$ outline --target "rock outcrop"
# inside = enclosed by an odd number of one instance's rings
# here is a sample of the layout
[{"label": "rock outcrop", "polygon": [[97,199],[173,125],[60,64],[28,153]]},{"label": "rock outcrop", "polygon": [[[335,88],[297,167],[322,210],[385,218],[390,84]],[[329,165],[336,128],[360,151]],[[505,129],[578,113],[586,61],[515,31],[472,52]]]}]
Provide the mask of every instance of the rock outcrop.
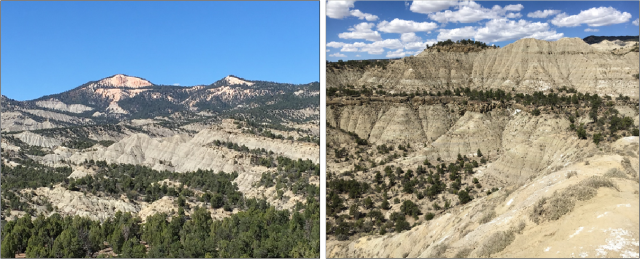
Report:
[{"label": "rock outcrop", "polygon": [[564,38],[554,42],[532,39],[522,39],[499,49],[487,49],[480,52],[435,52],[425,51],[413,57],[407,57],[400,60],[390,62],[385,69],[378,67],[370,67],[364,70],[354,69],[332,70],[327,71],[327,87],[335,87],[348,85],[374,87],[380,85],[385,89],[393,92],[438,91],[451,90],[457,87],[468,87],[479,90],[500,89],[507,91],[514,89],[518,92],[548,91],[555,87],[573,87],[579,91],[612,96],[623,95],[638,99],[638,80],[633,76],[639,72],[638,52],[631,52],[621,55],[601,51],[576,38]]},{"label": "rock outcrop", "polygon": [[46,108],[63,111],[74,113],[82,113],[84,112],[93,110],[93,108],[80,104],[71,104],[69,105],[62,102],[56,99],[52,98],[53,99],[38,101],[37,100],[36,105],[40,107]]}]

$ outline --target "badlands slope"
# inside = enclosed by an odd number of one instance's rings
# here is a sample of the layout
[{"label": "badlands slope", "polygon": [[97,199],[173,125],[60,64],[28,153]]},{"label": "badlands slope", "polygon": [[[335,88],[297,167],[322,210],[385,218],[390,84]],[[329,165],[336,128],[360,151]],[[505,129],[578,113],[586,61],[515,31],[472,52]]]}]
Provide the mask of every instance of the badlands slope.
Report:
[{"label": "badlands slope", "polygon": [[638,52],[627,52],[623,54],[615,54],[608,50],[603,50],[589,45],[579,38],[564,38],[554,42],[532,39],[522,39],[499,49],[488,49],[481,52],[462,53],[458,52],[433,52],[425,51],[415,56],[392,62],[384,69],[378,67],[361,70],[352,69],[327,72],[327,87],[335,87],[348,85],[374,87],[381,85],[385,90],[397,92],[414,92],[418,90],[442,91],[459,87],[470,87],[477,90],[502,89],[506,91],[514,88],[521,92],[543,91],[562,86],[572,87],[583,93],[593,93],[616,96],[620,94],[638,99],[638,82],[634,75],[639,73]]},{"label": "badlands slope", "polygon": [[[520,233],[515,234],[515,239],[502,251],[491,257],[616,257],[637,258],[639,250],[638,213],[638,137],[626,137],[599,150],[587,147],[594,154],[590,157],[567,163],[563,166],[517,185],[507,187],[486,197],[482,197],[462,206],[450,210],[431,221],[425,222],[408,231],[381,236],[376,234],[347,242],[331,240],[327,242],[327,257],[431,257],[436,256],[453,257],[462,252],[469,257],[478,257],[485,245],[493,246],[492,239],[494,234],[500,231],[506,231],[524,221],[525,226]],[[587,201],[578,201],[573,210],[556,221],[537,224],[530,220],[530,212],[540,198],[553,196],[556,190],[560,192],[568,187],[592,176],[602,176],[612,168],[625,172],[626,178],[611,178],[619,186],[619,191],[611,188],[600,188],[595,197]],[[484,223],[480,222],[487,212],[495,210],[495,216],[491,221]],[[567,172],[577,172],[577,176],[567,179]]]},{"label": "badlands slope", "polygon": [[[408,231],[383,235],[370,234],[347,241],[338,241],[331,237],[327,242],[327,257],[410,257],[459,256],[480,257],[485,246],[496,246],[491,242],[493,235],[521,224],[526,226],[503,251],[491,255],[498,257],[637,257],[639,252],[638,163],[638,137],[624,137],[612,143],[596,145],[589,140],[581,140],[568,130],[569,120],[548,114],[537,116],[513,110],[496,110],[486,113],[467,112],[461,116],[441,106],[399,107],[379,107],[378,114],[370,106],[330,108],[327,113],[328,124],[356,133],[376,144],[411,143],[417,150],[382,166],[370,168],[370,172],[381,171],[388,165],[412,169],[426,159],[434,162],[439,156],[446,161],[454,160],[457,154],[474,156],[476,150],[481,149],[491,162],[477,169],[474,175],[484,186],[483,192],[494,186],[502,189],[489,195],[479,195],[470,203],[447,210],[431,221],[418,220],[418,225]],[[596,197],[586,201],[578,201],[574,209],[558,220],[535,224],[529,216],[539,199],[555,197],[555,190],[560,192],[592,176],[601,176],[612,170],[624,171],[624,178],[611,178],[619,187],[619,191],[609,188],[599,188]],[[331,163],[332,156],[328,156],[327,172],[339,173],[351,169],[351,163]],[[328,134],[328,150],[344,147],[352,139],[331,139],[341,134]],[[356,180],[373,183],[373,173],[356,174]],[[425,199],[417,203],[423,212],[432,211]],[[489,222],[480,222],[490,210],[495,210],[495,217]],[[420,117],[420,111],[432,111],[432,116]],[[393,205],[386,215],[399,209],[399,205]],[[576,172],[578,176],[567,179],[568,172]],[[382,137],[396,134],[394,141]],[[425,125],[437,124],[442,127],[434,129]],[[379,163],[384,157],[374,160]]]}]

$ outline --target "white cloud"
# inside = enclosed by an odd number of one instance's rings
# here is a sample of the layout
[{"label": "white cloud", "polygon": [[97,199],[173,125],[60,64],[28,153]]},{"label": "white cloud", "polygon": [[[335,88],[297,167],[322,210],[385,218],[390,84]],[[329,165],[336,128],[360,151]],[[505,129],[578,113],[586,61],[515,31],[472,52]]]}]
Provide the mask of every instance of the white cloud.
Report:
[{"label": "white cloud", "polygon": [[426,43],[424,42],[418,41],[420,42],[412,42],[406,43],[404,44],[404,48],[407,50],[421,50],[425,49],[426,45]]},{"label": "white cloud", "polygon": [[591,28],[587,28],[583,31],[588,32],[598,32],[599,30],[600,29]]},{"label": "white cloud", "polygon": [[352,44],[345,44],[340,51],[345,52],[360,52],[360,48],[367,46],[367,44],[362,42],[356,42]]},{"label": "white cloud", "polygon": [[176,86],[180,86],[180,83],[175,83],[172,85]]},{"label": "white cloud", "polygon": [[481,5],[472,1],[464,1],[457,4],[456,11],[447,10],[440,12],[428,14],[430,19],[443,23],[454,22],[471,23],[486,19],[497,19],[506,16],[509,18],[517,18],[521,16],[519,13],[515,14],[507,12],[512,11],[520,11],[524,7],[520,4],[516,5],[506,5],[504,8],[498,5],[493,6],[491,9],[482,7]]},{"label": "white cloud", "polygon": [[370,41],[378,41],[382,39],[379,32],[370,29],[375,25],[372,23],[368,23],[364,22],[359,24],[358,24],[353,27],[348,29],[350,32],[339,33],[338,37],[344,39],[364,39]]},{"label": "white cloud", "polygon": [[425,14],[436,12],[447,9],[452,6],[453,6],[457,5],[457,1],[413,1],[409,9],[413,12]]},{"label": "white cloud", "polygon": [[330,52],[330,49],[326,49],[326,52]]},{"label": "white cloud", "polygon": [[561,33],[558,33],[554,30],[550,30],[550,26],[546,23],[536,22],[535,23],[524,20],[514,21],[502,18],[504,19],[495,19],[487,22],[485,27],[478,29],[474,39],[485,42],[496,42],[526,38],[534,38],[544,40],[558,40],[565,34]]},{"label": "white cloud", "polygon": [[354,7],[354,1],[327,1],[326,13],[329,18],[338,19],[342,19],[349,16],[354,16],[361,20],[374,21],[378,20],[378,16],[368,13],[364,13],[357,9],[351,10],[349,9]]},{"label": "white cloud", "polygon": [[561,10],[546,10],[542,11],[538,10],[537,11],[528,13],[527,16],[527,17],[534,18],[547,18],[548,16],[555,15],[561,12],[559,11]]},{"label": "white cloud", "polygon": [[390,22],[386,21],[379,22],[377,26],[378,30],[383,32],[390,33],[403,33],[423,31],[430,31],[435,29],[439,26],[435,23],[429,22],[418,22],[406,20],[402,20],[397,18]]},{"label": "white cloud", "polygon": [[328,56],[333,57],[345,57],[347,56],[341,53],[335,53]]},{"label": "white cloud", "polygon": [[438,41],[444,41],[448,39],[455,41],[463,39],[470,39],[475,37],[476,33],[475,27],[471,26],[465,26],[467,27],[463,27],[452,29],[441,29],[439,34],[437,37]]},{"label": "white cloud", "polygon": [[519,11],[523,9],[525,7],[521,4],[516,4],[518,5],[508,5],[503,8],[504,10],[509,11]]},{"label": "white cloud", "polygon": [[558,14],[551,22],[553,24],[560,27],[575,27],[586,23],[588,26],[595,27],[624,23],[631,19],[631,14],[626,12],[621,12],[612,7],[595,7],[590,9],[581,11],[579,14],[570,16],[565,13]]},{"label": "white cloud", "polygon": [[342,48],[346,43],[341,42],[337,42],[333,41],[326,44],[327,47],[338,48]]},{"label": "white cloud", "polygon": [[403,43],[414,42],[421,41],[422,39],[421,37],[417,36],[416,35],[414,32],[409,32],[407,33],[402,33],[400,38]]},{"label": "white cloud", "polygon": [[356,55],[356,57],[361,57],[361,55]]},{"label": "white cloud", "polygon": [[328,17],[335,19],[341,19],[343,18],[351,15],[349,8],[355,7],[354,6],[354,4],[355,0],[353,1],[327,1],[326,6],[326,13]]},{"label": "white cloud", "polygon": [[376,21],[378,18],[378,16],[372,14],[366,13],[362,13],[360,10],[356,9],[355,10],[351,10],[350,13],[353,16],[357,17],[361,20],[365,19],[368,21]]},{"label": "white cloud", "polygon": [[635,20],[631,23],[637,26],[639,26],[639,20],[640,18]]},{"label": "white cloud", "polygon": [[389,58],[396,58],[403,57],[407,55],[408,54],[401,49],[399,49],[395,51],[388,51],[386,57]]},{"label": "white cloud", "polygon": [[519,13],[509,13],[504,17],[513,19],[522,17],[523,16]]}]

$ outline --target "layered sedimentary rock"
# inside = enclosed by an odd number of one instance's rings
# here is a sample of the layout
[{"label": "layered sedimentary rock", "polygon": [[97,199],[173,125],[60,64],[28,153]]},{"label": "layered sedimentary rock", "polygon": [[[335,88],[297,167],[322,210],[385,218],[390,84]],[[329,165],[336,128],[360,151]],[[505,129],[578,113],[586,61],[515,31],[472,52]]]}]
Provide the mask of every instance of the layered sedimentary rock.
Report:
[{"label": "layered sedimentary rock", "polygon": [[544,91],[563,86],[575,88],[579,91],[616,96],[620,94],[638,99],[638,81],[635,76],[639,69],[638,61],[639,57],[638,52],[628,52],[624,54],[614,54],[609,51],[602,51],[591,46],[577,38],[564,38],[554,42],[532,39],[523,39],[499,49],[487,49],[480,52],[423,52],[414,57],[408,57],[392,62],[383,69],[379,67],[370,67],[364,70],[352,69],[327,71],[327,87],[334,87],[348,85],[374,87],[380,85],[384,88],[397,92],[432,91],[441,91],[458,87],[467,87],[480,90],[496,89],[511,90],[515,88],[518,92]]}]

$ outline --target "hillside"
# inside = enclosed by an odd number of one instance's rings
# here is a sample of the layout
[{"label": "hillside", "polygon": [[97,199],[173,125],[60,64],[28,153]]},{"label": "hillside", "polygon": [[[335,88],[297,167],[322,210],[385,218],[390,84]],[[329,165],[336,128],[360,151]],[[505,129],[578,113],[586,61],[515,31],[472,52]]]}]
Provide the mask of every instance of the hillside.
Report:
[{"label": "hillside", "polygon": [[498,49],[488,49],[478,52],[440,52],[424,51],[414,57],[406,57],[397,61],[392,61],[386,66],[369,67],[363,70],[353,69],[327,70],[327,89],[352,86],[359,90],[365,87],[374,91],[384,91],[390,94],[408,94],[425,91],[434,93],[461,87],[467,87],[477,90],[499,90],[531,94],[536,91],[548,92],[553,89],[562,87],[573,88],[583,93],[614,96],[622,94],[638,100],[638,52],[631,51],[619,54],[599,50],[576,38],[564,38],[554,42],[532,39],[523,39]]},{"label": "hillside", "polygon": [[638,72],[638,52],[629,52],[619,55],[595,48],[578,39],[562,39],[556,42],[524,39],[501,48],[477,51],[429,51],[380,66],[369,66],[362,69],[331,67],[327,69],[327,257],[338,258],[547,257],[637,257],[639,251],[638,192],[639,127],[638,80],[621,71]]},{"label": "hillside", "polygon": [[[263,81],[251,81],[230,75],[211,84],[186,87],[159,85],[142,78],[120,74],[89,82],[65,92],[27,101],[16,101],[2,95],[2,257],[227,257],[319,257],[319,83],[297,85]],[[250,241],[251,247],[243,246]]]}]

